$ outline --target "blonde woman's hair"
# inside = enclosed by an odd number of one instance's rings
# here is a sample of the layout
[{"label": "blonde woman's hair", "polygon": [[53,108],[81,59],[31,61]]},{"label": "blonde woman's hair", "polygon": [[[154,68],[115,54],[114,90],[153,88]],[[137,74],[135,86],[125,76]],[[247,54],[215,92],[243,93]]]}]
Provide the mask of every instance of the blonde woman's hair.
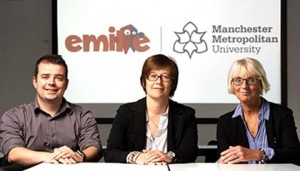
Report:
[{"label": "blonde woman's hair", "polygon": [[269,91],[270,87],[270,85],[266,76],[266,73],[261,63],[257,60],[253,58],[244,58],[242,59],[236,60],[232,65],[229,71],[228,76],[227,82],[228,86],[228,92],[232,94],[234,94],[233,84],[232,83],[232,79],[241,75],[254,75],[260,79],[261,81],[262,88],[260,91],[260,95],[262,95],[264,91],[266,93]]}]

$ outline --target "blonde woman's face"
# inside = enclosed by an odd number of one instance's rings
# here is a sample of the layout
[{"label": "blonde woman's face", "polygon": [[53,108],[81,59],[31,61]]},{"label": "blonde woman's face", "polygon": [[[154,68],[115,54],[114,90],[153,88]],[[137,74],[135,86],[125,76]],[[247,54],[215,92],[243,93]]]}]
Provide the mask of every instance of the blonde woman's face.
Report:
[{"label": "blonde woman's face", "polygon": [[[255,84],[251,84],[251,82],[245,80],[251,80],[251,78],[256,78],[256,76],[254,75],[241,75],[237,77],[244,79],[242,80],[242,85],[237,85],[233,84],[233,92],[242,104],[243,103],[250,104],[256,102],[260,97],[260,91],[262,88],[261,80],[257,80]],[[236,76],[235,78],[237,78]]]}]

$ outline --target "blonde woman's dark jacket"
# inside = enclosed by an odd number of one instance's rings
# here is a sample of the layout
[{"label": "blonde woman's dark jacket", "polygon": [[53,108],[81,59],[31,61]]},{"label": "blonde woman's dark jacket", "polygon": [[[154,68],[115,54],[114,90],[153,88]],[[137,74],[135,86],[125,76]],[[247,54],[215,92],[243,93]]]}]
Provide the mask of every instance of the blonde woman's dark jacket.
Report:
[{"label": "blonde woman's dark jacket", "polygon": [[[268,143],[269,147],[274,149],[275,154],[273,158],[267,162],[272,163],[291,163],[300,164],[300,146],[292,110],[286,107],[270,102],[270,115],[269,120],[266,120],[266,130]],[[225,150],[232,146],[240,145],[249,148],[249,145],[246,133],[246,129],[241,116],[235,118],[231,118],[235,111],[232,111],[228,113],[223,115],[219,119],[217,129],[218,154],[218,158],[220,157],[220,153]]]}]

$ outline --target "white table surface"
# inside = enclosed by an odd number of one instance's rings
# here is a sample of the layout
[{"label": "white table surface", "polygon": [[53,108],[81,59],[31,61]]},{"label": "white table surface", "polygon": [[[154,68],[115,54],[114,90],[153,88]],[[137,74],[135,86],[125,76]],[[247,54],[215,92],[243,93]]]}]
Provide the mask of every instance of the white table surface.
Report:
[{"label": "white table surface", "polygon": [[142,165],[114,163],[105,163],[100,162],[96,163],[80,163],[67,165],[63,164],[53,164],[43,163],[30,168],[25,171],[168,171],[168,170],[167,166],[149,165]]},{"label": "white table surface", "polygon": [[[109,163],[81,163],[69,165],[57,164],[53,164],[43,163],[28,169],[25,171],[67,171],[124,171],[169,171],[167,166],[149,165],[137,165],[131,164]],[[186,164],[169,164],[170,171],[300,171],[300,167],[292,164],[227,164],[205,163],[190,163]]]},{"label": "white table surface", "polygon": [[169,165],[171,171],[300,171],[300,167],[296,165],[292,164],[227,164],[207,163],[192,163],[188,164],[173,164]]}]

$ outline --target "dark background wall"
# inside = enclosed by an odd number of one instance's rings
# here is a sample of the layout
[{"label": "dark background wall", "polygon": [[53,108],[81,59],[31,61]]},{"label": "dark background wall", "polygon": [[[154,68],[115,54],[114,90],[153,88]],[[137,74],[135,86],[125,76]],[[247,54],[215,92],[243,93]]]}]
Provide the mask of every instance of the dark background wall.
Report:
[{"label": "dark background wall", "polygon": [[[37,59],[44,54],[52,52],[52,17],[51,8],[52,0],[0,0],[0,89],[0,116],[8,109],[23,103],[33,100],[35,93],[31,79],[32,78],[34,65]],[[287,0],[287,18],[288,26],[287,31],[288,35],[287,40],[288,45],[287,62],[288,77],[287,78],[288,90],[287,94],[288,98],[288,106],[294,110],[294,114],[297,126],[300,126],[300,81],[299,77],[300,69],[300,51],[300,22],[299,18],[300,14],[300,0]],[[205,144],[210,140],[215,138],[215,125],[199,125],[199,144]],[[92,105],[84,105],[93,111],[98,117],[102,113],[109,114],[113,116],[118,105],[110,104],[96,106]],[[209,117],[211,113],[216,113],[221,114],[232,109],[233,107],[224,107],[223,112],[215,111],[218,109],[210,108],[202,111],[201,107],[196,108],[200,115]],[[110,129],[110,125],[100,125],[101,138],[104,145],[106,144],[107,135]],[[297,134],[300,135],[300,129]]]}]

